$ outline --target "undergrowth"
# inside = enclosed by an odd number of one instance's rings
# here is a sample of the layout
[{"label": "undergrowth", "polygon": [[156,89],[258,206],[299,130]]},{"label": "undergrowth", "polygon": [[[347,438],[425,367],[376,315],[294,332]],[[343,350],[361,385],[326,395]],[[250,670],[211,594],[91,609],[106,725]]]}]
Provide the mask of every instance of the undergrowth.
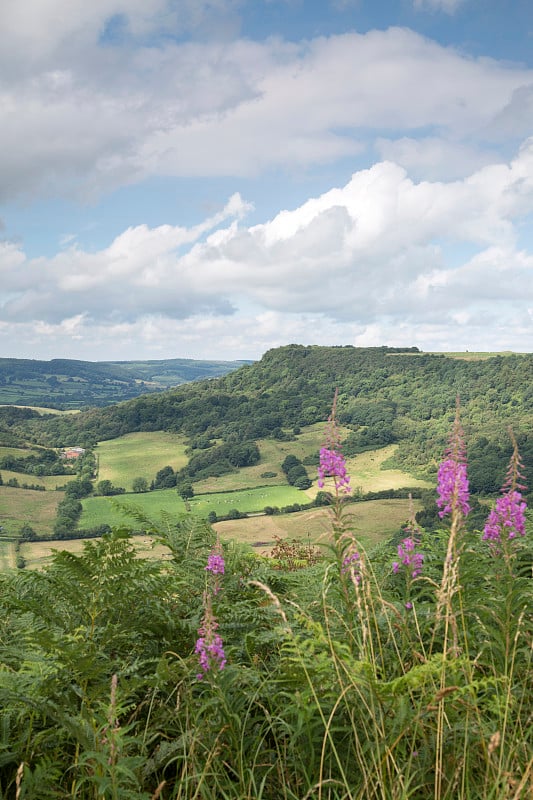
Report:
[{"label": "undergrowth", "polygon": [[[126,800],[133,798],[172,800],[446,800],[523,800],[533,795],[532,611],[531,548],[525,531],[511,529],[502,516],[492,518],[492,537],[467,531],[468,495],[465,455],[458,418],[438,479],[442,527],[429,534],[407,521],[400,546],[382,545],[367,554],[355,538],[346,500],[350,485],[335,432],[334,412],[321,456],[321,479],[332,478],[331,517],[333,544],[319,548],[277,541],[273,560],[259,557],[234,543],[222,546],[209,526],[189,516],[157,528],[142,520],[170,556],[161,562],[136,558],[128,531],[117,529],[97,542],[86,542],[81,556],[59,551],[43,571],[14,570],[0,575],[0,799]],[[520,459],[516,450],[502,497],[519,491]]]}]

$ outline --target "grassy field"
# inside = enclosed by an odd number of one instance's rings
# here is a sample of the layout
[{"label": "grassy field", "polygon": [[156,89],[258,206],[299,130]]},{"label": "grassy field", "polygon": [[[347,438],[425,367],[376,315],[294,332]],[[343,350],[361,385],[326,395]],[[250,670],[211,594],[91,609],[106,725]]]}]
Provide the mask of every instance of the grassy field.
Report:
[{"label": "grassy field", "polygon": [[421,487],[430,488],[434,485],[429,482],[414,478],[410,473],[397,469],[389,469],[382,466],[393,455],[398,446],[393,444],[379,449],[367,451],[347,460],[347,470],[351,478],[351,484],[353,492],[359,487],[363,492],[378,491],[389,489],[398,489],[406,487]]},{"label": "grassy field", "polygon": [[17,458],[24,458],[37,453],[38,451],[34,449],[29,449],[14,447],[0,446],[0,459],[9,456],[13,456]]},{"label": "grassy field", "polygon": [[0,403],[0,407],[6,405],[10,406],[13,405],[19,408],[26,408],[37,412],[42,415],[46,415],[50,414],[54,415],[75,414],[80,413],[78,409],[73,409],[63,410],[38,406],[26,405],[15,404],[9,403]]},{"label": "grassy field", "polygon": [[[17,533],[23,523],[28,523],[39,535],[48,536],[52,534],[53,526],[56,516],[57,505],[64,496],[64,492],[43,492],[13,488],[6,486],[0,486],[0,524],[9,534],[13,535]],[[32,476],[23,476],[27,479]]]},{"label": "grassy field", "polygon": [[[327,543],[331,532],[330,512],[325,508],[284,515],[267,516],[263,515],[240,520],[219,522],[213,526],[223,540],[233,540],[250,545],[260,554],[268,555],[275,542],[275,537],[298,539],[315,544]],[[361,544],[368,549],[392,535],[409,516],[409,500],[379,500],[353,504],[353,530]],[[25,559],[27,568],[41,568],[49,561],[54,550],[65,550],[77,554],[83,552],[84,540],[68,541],[38,542],[26,543],[21,546],[21,553]],[[162,559],[169,557],[168,550],[160,545],[154,545],[151,537],[141,535],[133,537],[139,556]],[[415,511],[420,505],[415,501]],[[5,560],[9,556],[6,549]],[[6,560],[5,566],[10,566]]]},{"label": "grassy field", "polygon": [[16,567],[16,557],[15,544],[13,541],[5,539],[4,540],[0,534],[0,572]]},{"label": "grassy field", "polygon": [[[190,501],[190,509],[192,513],[205,518],[211,510],[220,515],[225,515],[232,509],[247,512],[262,511],[265,506],[283,506],[298,502],[308,502],[309,498],[305,493],[286,485],[280,486],[246,489],[237,492],[197,496]],[[174,489],[138,494],[122,495],[115,499],[123,506],[138,508],[151,519],[158,520],[162,513],[178,516],[186,511],[184,502]],[[90,497],[82,500],[83,510],[80,522],[80,528],[88,528],[107,523],[112,526],[126,523],[134,525],[133,520],[118,510],[111,498],[99,497]]]},{"label": "grassy field", "polygon": [[20,485],[25,484],[30,485],[32,484],[45,486],[46,491],[55,491],[57,487],[62,487],[70,481],[75,480],[77,476],[73,475],[41,476],[16,472],[8,470],[0,470],[5,485],[8,480],[13,478],[17,479]]},{"label": "grassy field", "polygon": [[144,477],[150,482],[158,471],[165,466],[170,465],[176,470],[186,465],[188,459],[185,454],[186,440],[180,435],[163,432],[140,432],[128,434],[119,438],[99,443],[95,451],[98,459],[98,480],[110,479],[114,485],[125,487],[127,491],[131,491],[133,478]]},{"label": "grassy field", "polygon": [[[21,554],[25,560],[25,567],[29,569],[42,569],[51,559],[53,552],[65,550],[76,555],[80,554],[83,550],[86,540],[73,540],[69,541],[36,542],[21,544]],[[153,542],[151,538],[144,535],[139,535],[132,538],[139,557],[165,559],[172,558],[167,548]]]},{"label": "grassy field", "polygon": [[[314,543],[328,542],[331,534],[331,512],[326,507],[284,515],[252,517],[241,520],[231,520],[218,522],[213,526],[223,539],[244,542],[268,553],[276,535],[282,538],[295,538]],[[350,506],[353,524],[352,531],[365,548],[369,548],[392,535],[409,517],[409,500],[378,500],[358,503]],[[420,503],[414,501],[415,512],[420,508]]]}]

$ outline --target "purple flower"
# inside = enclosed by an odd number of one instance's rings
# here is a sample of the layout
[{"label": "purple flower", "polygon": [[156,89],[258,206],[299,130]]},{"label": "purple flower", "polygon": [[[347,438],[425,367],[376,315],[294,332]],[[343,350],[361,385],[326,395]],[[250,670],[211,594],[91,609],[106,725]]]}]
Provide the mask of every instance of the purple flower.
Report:
[{"label": "purple flower", "polygon": [[197,680],[202,680],[205,675],[212,669],[223,670],[226,664],[226,659],[223,647],[223,641],[221,637],[217,632],[218,624],[213,613],[210,596],[206,593],[204,596],[204,615],[202,623],[198,631],[199,635],[195,648],[195,652],[198,656],[199,660],[200,671],[197,675]]},{"label": "purple flower", "polygon": [[467,474],[466,454],[463,439],[463,434],[459,419],[459,402],[457,402],[457,408],[453,431],[445,453],[446,457],[440,464],[437,479],[437,491],[438,495],[437,504],[440,510],[438,515],[442,519],[447,513],[460,512],[465,518],[470,511],[469,500],[469,486]]},{"label": "purple flower", "polygon": [[218,538],[211,552],[208,557],[207,563],[205,570],[213,576],[210,581],[212,592],[216,595],[220,590],[220,576],[223,576],[225,572],[225,564],[222,547]]},{"label": "purple flower", "polygon": [[358,551],[353,550],[349,550],[347,554],[344,557],[342,562],[341,573],[345,574],[349,572],[353,572],[356,583],[360,584],[361,576],[359,573],[360,555]]},{"label": "purple flower", "polygon": [[466,464],[449,458],[441,463],[438,471],[437,484],[437,491],[439,496],[437,500],[437,504],[440,509],[439,516],[442,519],[447,513],[451,513],[454,508],[459,509],[465,518],[470,511],[469,500],[469,487]]},{"label": "purple flower", "polygon": [[319,488],[323,488],[326,476],[334,478],[336,488],[340,489],[347,493],[351,492],[350,485],[350,478],[347,473],[345,460],[342,454],[337,450],[322,447],[320,451],[320,459],[318,471],[318,484]]},{"label": "purple flower", "polygon": [[519,536],[525,536],[525,514],[527,506],[519,489],[525,489],[521,472],[522,464],[516,440],[512,431],[510,433],[513,444],[513,451],[507,472],[506,479],[502,488],[502,494],[496,502],[495,508],[489,513],[484,529],[483,540],[489,541],[492,545],[506,539],[512,540]]},{"label": "purple flower", "polygon": [[520,492],[516,491],[510,491],[498,498],[495,508],[491,511],[484,528],[483,540],[494,542],[500,542],[504,539],[513,540],[517,535],[525,537],[525,513],[527,506],[526,502],[522,500],[522,496]]},{"label": "purple flower", "polygon": [[205,569],[213,574],[218,575],[223,575],[225,571],[225,564],[224,559],[222,554],[213,550],[209,555],[207,564]]},{"label": "purple flower", "polygon": [[403,540],[398,546],[398,554],[400,561],[393,562],[392,568],[394,573],[397,574],[403,566],[409,571],[412,578],[416,578],[421,573],[425,554],[416,552],[416,544],[413,538],[409,537]]}]

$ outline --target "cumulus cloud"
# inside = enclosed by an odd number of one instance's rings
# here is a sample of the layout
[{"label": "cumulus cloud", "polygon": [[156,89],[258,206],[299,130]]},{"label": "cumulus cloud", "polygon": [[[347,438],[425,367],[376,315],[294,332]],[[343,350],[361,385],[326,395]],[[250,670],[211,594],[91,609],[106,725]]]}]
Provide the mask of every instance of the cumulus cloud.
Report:
[{"label": "cumulus cloud", "polygon": [[[51,258],[26,259],[19,245],[4,243],[0,251],[3,297],[0,320],[35,327],[43,338],[63,334],[83,340],[90,330],[117,343],[134,335],[147,343],[166,340],[167,332],[179,330],[181,343],[198,344],[202,336],[220,337],[231,353],[244,335],[249,347],[277,339],[272,329],[278,325],[279,341],[304,340],[320,331],[325,338],[337,332],[350,337],[344,341],[368,343],[369,332],[397,331],[407,338],[416,328],[429,330],[497,328],[500,336],[511,330],[525,332],[531,348],[531,310],[533,306],[533,257],[517,246],[517,225],[533,211],[533,139],[526,141],[512,162],[487,165],[464,179],[447,182],[414,181],[403,168],[389,161],[355,173],[345,186],[334,188],[292,210],[282,211],[267,223],[246,227],[243,221],[249,207],[238,195],[231,198],[223,211],[190,228],[167,225],[151,228],[144,225],[127,229],[104,249],[91,254],[73,246]],[[456,247],[467,245],[474,254],[457,261]]]},{"label": "cumulus cloud", "polygon": [[[474,141],[481,138],[497,148],[502,136],[527,136],[524,97],[530,98],[533,71],[484,58],[474,59],[405,29],[351,33],[292,43],[274,37],[258,43],[244,39],[183,41],[172,36],[159,39],[156,34],[163,22],[178,32],[215,6],[223,13],[231,13],[237,3],[193,0],[176,5],[165,0],[97,0],[93,3],[46,0],[23,3],[8,0],[0,6],[0,105],[3,114],[0,129],[0,202],[41,192],[88,196],[155,175],[176,176],[252,176],[273,168],[295,169],[355,156],[376,144],[382,154],[431,179],[432,155],[449,164],[449,176],[463,177],[474,165],[486,163],[486,147],[476,156]],[[102,41],[107,25],[122,13],[136,41]],[[394,142],[387,144],[383,130],[395,130]],[[414,146],[423,133],[426,143]],[[468,156],[475,157],[468,169]]]}]

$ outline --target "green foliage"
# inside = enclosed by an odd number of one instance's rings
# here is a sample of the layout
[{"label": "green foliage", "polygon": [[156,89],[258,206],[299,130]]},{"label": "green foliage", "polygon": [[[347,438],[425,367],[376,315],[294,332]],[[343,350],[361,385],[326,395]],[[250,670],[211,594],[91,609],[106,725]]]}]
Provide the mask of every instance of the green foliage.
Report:
[{"label": "green foliage", "polygon": [[[140,514],[138,522],[169,552],[163,561],[138,559],[127,532],[118,530],[97,542],[86,542],[81,556],[58,551],[42,572],[18,571],[0,575],[0,611],[4,622],[0,640],[0,704],[3,709],[0,744],[0,796],[102,798],[220,798],[269,800],[310,797],[421,800],[428,797],[508,800],[510,785],[517,800],[526,800],[531,776],[531,650],[533,597],[529,579],[511,574],[505,562],[495,559],[477,533],[468,533],[464,543],[456,608],[459,651],[447,649],[444,619],[437,615],[438,589],[447,542],[445,530],[425,535],[421,543],[426,554],[424,573],[410,588],[411,612],[405,609],[405,586],[389,568],[395,548],[386,545],[359,560],[360,582],[339,567],[338,552],[279,539],[274,560],[265,560],[233,544],[224,545],[225,572],[212,602],[228,659],[227,668],[198,682],[195,643],[203,609],[207,559],[217,539],[208,524],[187,515],[177,522],[169,516],[159,527]],[[348,517],[343,517],[339,541],[352,542]]]},{"label": "green foliage", "polygon": [[147,479],[141,476],[137,476],[139,477],[134,478],[132,484],[132,489],[134,493],[143,493],[147,492],[149,488]]},{"label": "green foliage", "polygon": [[[395,466],[428,476],[445,445],[451,412],[458,393],[461,399],[463,424],[473,445],[470,463],[474,490],[485,491],[499,485],[505,473],[508,444],[502,431],[512,421],[526,465],[533,464],[533,438],[530,433],[533,421],[533,355],[506,355],[471,361],[434,354],[424,354],[410,348],[307,347],[292,345],[267,352],[260,361],[213,380],[191,383],[166,392],[146,395],[107,409],[95,409],[67,417],[18,419],[5,429],[44,444],[59,446],[88,436],[97,441],[119,437],[134,431],[171,431],[189,438],[192,449],[186,478],[193,481],[230,472],[244,464],[258,462],[233,457],[224,447],[252,442],[326,419],[334,390],[338,388],[338,420],[351,428],[344,449],[346,456],[392,442],[398,443]],[[531,467],[526,467],[528,485],[533,485]]]},{"label": "green foliage", "polygon": [[123,494],[125,493],[125,489],[122,487],[115,487],[110,479],[105,479],[98,482],[96,486],[96,490],[97,494],[101,496],[108,497]]}]

